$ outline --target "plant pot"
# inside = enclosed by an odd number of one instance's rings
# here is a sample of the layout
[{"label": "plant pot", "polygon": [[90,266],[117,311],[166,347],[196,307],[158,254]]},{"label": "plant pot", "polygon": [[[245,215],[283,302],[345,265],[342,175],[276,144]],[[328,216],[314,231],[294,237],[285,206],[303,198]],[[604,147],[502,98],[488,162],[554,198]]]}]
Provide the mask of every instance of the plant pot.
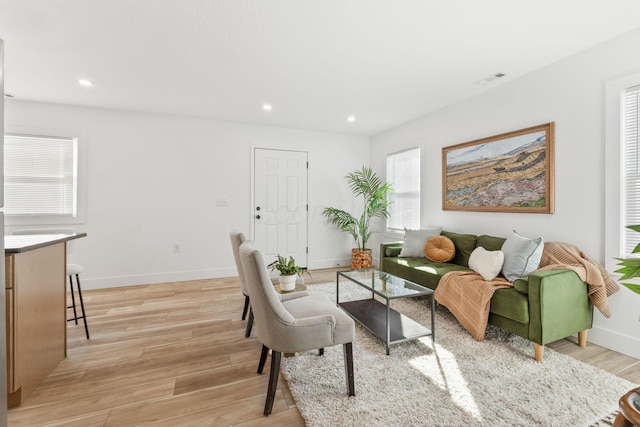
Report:
[{"label": "plant pot", "polygon": [[373,267],[372,260],[372,249],[365,249],[363,250],[354,248],[352,251],[351,269],[353,270],[368,269]]},{"label": "plant pot", "polygon": [[292,291],[295,289],[297,275],[293,274],[295,275],[280,275],[279,278],[280,289],[285,292]]}]

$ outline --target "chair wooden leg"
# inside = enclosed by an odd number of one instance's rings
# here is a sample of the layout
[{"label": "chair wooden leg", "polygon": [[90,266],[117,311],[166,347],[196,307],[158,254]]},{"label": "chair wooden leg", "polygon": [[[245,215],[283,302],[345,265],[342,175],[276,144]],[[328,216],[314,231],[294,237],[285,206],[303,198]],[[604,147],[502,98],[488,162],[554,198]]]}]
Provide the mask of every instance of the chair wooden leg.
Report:
[{"label": "chair wooden leg", "polygon": [[254,319],[253,313],[251,307],[249,310],[249,317],[247,323],[245,335],[246,338],[249,338],[251,334],[252,327]]},{"label": "chair wooden leg", "polygon": [[248,295],[245,295],[245,298],[243,311],[242,316],[242,320],[245,320],[249,307],[249,300],[250,300]]},{"label": "chair wooden leg", "polygon": [[318,355],[321,356],[325,355],[324,354],[324,348],[320,348],[318,351]]},{"label": "chair wooden leg", "polygon": [[347,343],[343,345],[343,349],[344,357],[346,378],[348,391],[348,396],[355,396],[354,374],[353,359],[352,343]]},{"label": "chair wooden leg", "polygon": [[281,352],[276,351],[272,350],[271,367],[267,396],[264,411],[264,415],[267,416],[271,414],[272,408],[274,401],[278,380],[280,368],[281,356]]},{"label": "chair wooden leg", "polygon": [[544,346],[536,343],[533,343],[534,347],[534,358],[536,362],[541,362],[543,361],[544,351]]},{"label": "chair wooden leg", "polygon": [[587,341],[587,336],[588,330],[585,330],[578,332],[578,343],[580,347],[586,347]]},{"label": "chair wooden leg", "polygon": [[257,372],[258,374],[262,374],[268,353],[269,349],[264,345],[263,344],[261,355]]}]

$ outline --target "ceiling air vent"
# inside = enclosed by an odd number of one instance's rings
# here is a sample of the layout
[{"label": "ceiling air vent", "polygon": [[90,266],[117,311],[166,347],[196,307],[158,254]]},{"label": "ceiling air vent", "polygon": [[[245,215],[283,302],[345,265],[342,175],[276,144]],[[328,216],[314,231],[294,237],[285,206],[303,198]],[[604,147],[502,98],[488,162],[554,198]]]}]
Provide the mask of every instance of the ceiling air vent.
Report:
[{"label": "ceiling air vent", "polygon": [[484,85],[493,81],[497,79],[505,77],[507,75],[504,73],[496,73],[483,79],[479,80],[474,83],[477,85]]}]

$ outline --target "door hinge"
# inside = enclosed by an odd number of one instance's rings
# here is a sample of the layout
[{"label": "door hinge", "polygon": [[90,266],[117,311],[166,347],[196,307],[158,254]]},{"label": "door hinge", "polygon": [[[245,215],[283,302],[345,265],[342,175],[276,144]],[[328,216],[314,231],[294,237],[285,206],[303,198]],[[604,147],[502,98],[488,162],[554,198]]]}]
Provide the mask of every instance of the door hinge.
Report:
[{"label": "door hinge", "polygon": [[309,167],[309,163],[307,160],[306,165],[307,170]]},{"label": "door hinge", "polygon": [[310,253],[309,252],[308,247],[306,247],[306,254]]},{"label": "door hinge", "polygon": [[306,208],[306,210],[309,211],[309,207],[307,203]]}]

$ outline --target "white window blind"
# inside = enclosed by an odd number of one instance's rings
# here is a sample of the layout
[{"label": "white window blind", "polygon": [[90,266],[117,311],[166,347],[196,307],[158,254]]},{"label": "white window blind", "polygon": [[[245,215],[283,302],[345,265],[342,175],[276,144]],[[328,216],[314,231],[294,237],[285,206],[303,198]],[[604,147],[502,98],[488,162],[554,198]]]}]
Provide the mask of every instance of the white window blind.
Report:
[{"label": "white window blind", "polygon": [[389,230],[402,231],[404,227],[414,229],[420,228],[420,149],[416,148],[405,151],[391,154],[387,156],[387,181],[392,184],[393,191],[389,193],[389,200],[392,202],[390,206],[390,215],[387,222],[387,227]]},{"label": "white window blind", "polygon": [[[626,89],[623,94],[622,123],[624,182],[624,193],[623,226],[640,224],[640,137],[639,133],[640,115],[640,85]],[[624,257],[629,256],[634,248],[640,241],[640,234],[625,228],[623,234],[623,245]]]},{"label": "white window blind", "polygon": [[76,215],[77,199],[77,139],[29,135],[5,134],[4,143],[4,158],[5,214],[9,216],[67,216],[72,217]]}]

